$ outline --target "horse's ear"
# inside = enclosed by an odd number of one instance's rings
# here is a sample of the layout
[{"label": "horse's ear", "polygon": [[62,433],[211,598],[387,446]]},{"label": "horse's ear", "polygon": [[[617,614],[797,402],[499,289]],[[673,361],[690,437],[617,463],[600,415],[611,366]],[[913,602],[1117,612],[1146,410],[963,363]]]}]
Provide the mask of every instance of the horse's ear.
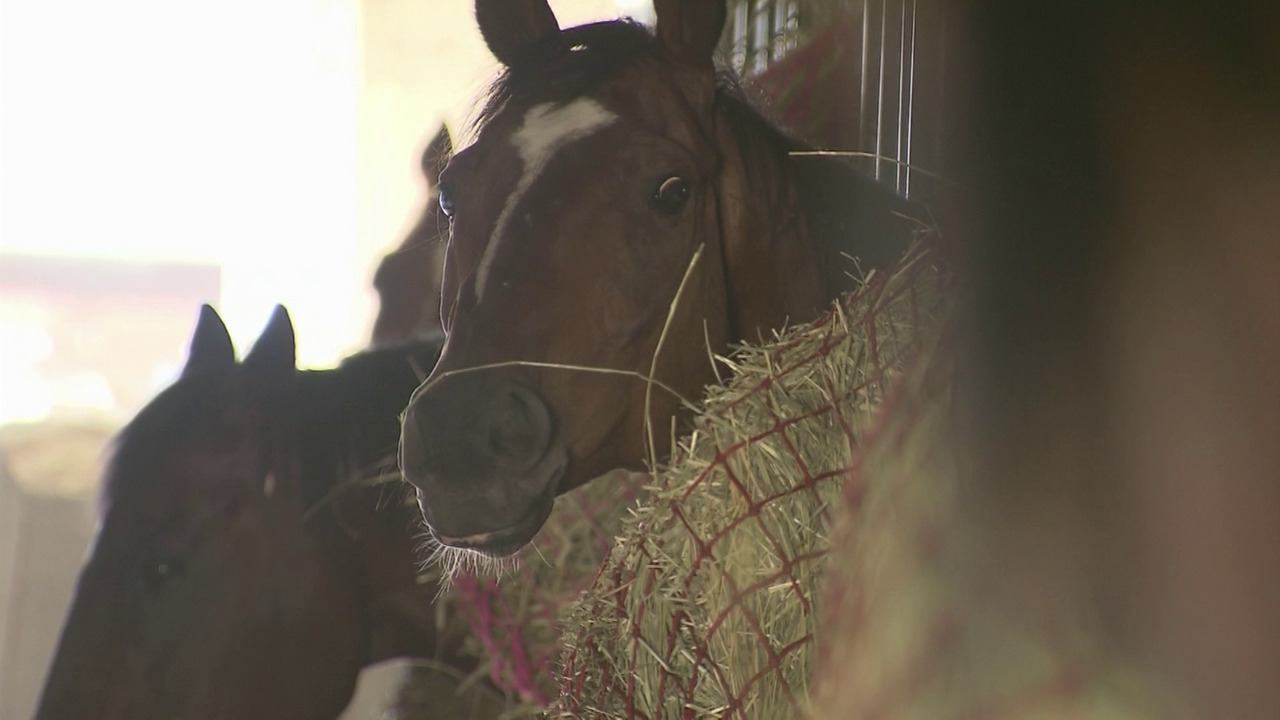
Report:
[{"label": "horse's ear", "polygon": [[433,187],[436,183],[439,175],[448,161],[453,151],[451,136],[446,125],[442,123],[438,132],[423,152],[421,159],[421,168],[423,175]]},{"label": "horse's ear", "polygon": [[727,11],[725,0],[654,0],[657,34],[667,55],[678,64],[714,75],[714,54],[726,21]]},{"label": "horse's ear", "polygon": [[204,304],[201,308],[194,333],[191,339],[186,363],[181,374],[186,376],[195,371],[230,366],[235,363],[235,352],[228,330],[217,312],[210,305]]},{"label": "horse's ear", "polygon": [[290,379],[294,376],[296,359],[294,330],[287,310],[281,305],[277,304],[264,330],[243,361],[244,366],[251,377],[267,381],[271,386],[277,382]]},{"label": "horse's ear", "polygon": [[559,33],[559,23],[546,0],[475,0],[475,14],[482,36],[493,55],[505,65],[510,66],[518,62],[526,49],[533,44],[545,38]]}]

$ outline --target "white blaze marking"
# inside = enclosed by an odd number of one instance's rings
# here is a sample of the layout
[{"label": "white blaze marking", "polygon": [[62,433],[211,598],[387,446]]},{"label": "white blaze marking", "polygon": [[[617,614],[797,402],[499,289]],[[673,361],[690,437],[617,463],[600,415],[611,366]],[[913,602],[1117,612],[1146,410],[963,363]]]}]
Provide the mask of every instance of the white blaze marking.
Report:
[{"label": "white blaze marking", "polygon": [[545,103],[534,106],[526,112],[522,125],[512,136],[511,140],[523,164],[523,171],[498,218],[478,268],[475,290],[477,302],[481,301],[499,241],[522,197],[545,168],[556,151],[576,140],[583,138],[612,123],[618,117],[593,99],[580,98],[559,107],[552,103]]}]

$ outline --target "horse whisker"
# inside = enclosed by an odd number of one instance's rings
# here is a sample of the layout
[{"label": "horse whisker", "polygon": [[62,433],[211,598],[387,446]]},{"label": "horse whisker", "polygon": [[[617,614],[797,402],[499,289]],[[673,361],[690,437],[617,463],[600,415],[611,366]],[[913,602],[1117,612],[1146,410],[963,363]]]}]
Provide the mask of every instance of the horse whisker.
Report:
[{"label": "horse whisker", "polygon": [[422,541],[418,547],[418,553],[425,558],[418,563],[419,571],[425,574],[432,571],[439,571],[439,587],[433,602],[436,601],[451,589],[459,576],[465,573],[477,577],[490,576],[499,582],[506,576],[515,573],[519,567],[519,558],[515,556],[497,558],[472,550],[448,546],[438,542],[426,527],[425,521],[420,520],[421,533],[414,538]]}]

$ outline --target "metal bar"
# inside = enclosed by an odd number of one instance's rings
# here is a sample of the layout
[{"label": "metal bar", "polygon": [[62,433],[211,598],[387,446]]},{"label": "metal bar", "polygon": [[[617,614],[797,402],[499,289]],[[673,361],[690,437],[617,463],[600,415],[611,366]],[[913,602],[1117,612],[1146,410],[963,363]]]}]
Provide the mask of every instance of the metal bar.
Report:
[{"label": "metal bar", "polygon": [[752,9],[754,32],[752,47],[753,52],[752,63],[754,72],[758,73],[763,71],[767,66],[769,58],[770,31],[769,24],[770,14],[768,10],[769,0],[758,0]]},{"label": "metal bar", "polygon": [[909,192],[910,168],[910,141],[912,130],[912,119],[914,87],[915,34],[916,24],[916,0],[904,0],[903,4],[900,61],[899,86],[897,156],[897,189],[905,195]]},{"label": "metal bar", "polygon": [[782,58],[786,53],[787,32],[786,28],[788,4],[785,0],[773,0],[772,19],[773,33],[770,46],[770,62],[774,62]]},{"label": "metal bar", "polygon": [[869,149],[872,154],[872,176],[879,181],[881,173],[880,157],[883,147],[882,124],[883,119],[884,63],[885,0],[868,0],[868,6],[875,9],[869,33],[869,65],[872,75],[872,97],[867,105],[870,124],[871,141]]},{"label": "metal bar", "polygon": [[749,5],[751,0],[741,0],[735,5],[732,21],[732,40],[730,52],[730,63],[736,73],[740,75],[745,74],[750,52],[749,25]]},{"label": "metal bar", "polygon": [[790,52],[798,47],[799,39],[800,4],[799,0],[790,0],[787,4],[786,29],[788,36],[786,46],[786,50]]}]

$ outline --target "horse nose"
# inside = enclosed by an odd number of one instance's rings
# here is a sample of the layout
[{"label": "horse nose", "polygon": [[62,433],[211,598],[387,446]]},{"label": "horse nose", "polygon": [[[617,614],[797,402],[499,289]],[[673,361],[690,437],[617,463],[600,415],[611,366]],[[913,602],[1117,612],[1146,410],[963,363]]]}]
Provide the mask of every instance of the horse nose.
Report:
[{"label": "horse nose", "polygon": [[483,484],[486,479],[523,477],[543,459],[552,441],[552,417],[548,406],[535,392],[512,380],[486,381],[479,377],[456,376],[444,379],[414,397],[406,410],[401,441],[401,464],[404,477],[414,486],[428,494],[443,486]]}]

